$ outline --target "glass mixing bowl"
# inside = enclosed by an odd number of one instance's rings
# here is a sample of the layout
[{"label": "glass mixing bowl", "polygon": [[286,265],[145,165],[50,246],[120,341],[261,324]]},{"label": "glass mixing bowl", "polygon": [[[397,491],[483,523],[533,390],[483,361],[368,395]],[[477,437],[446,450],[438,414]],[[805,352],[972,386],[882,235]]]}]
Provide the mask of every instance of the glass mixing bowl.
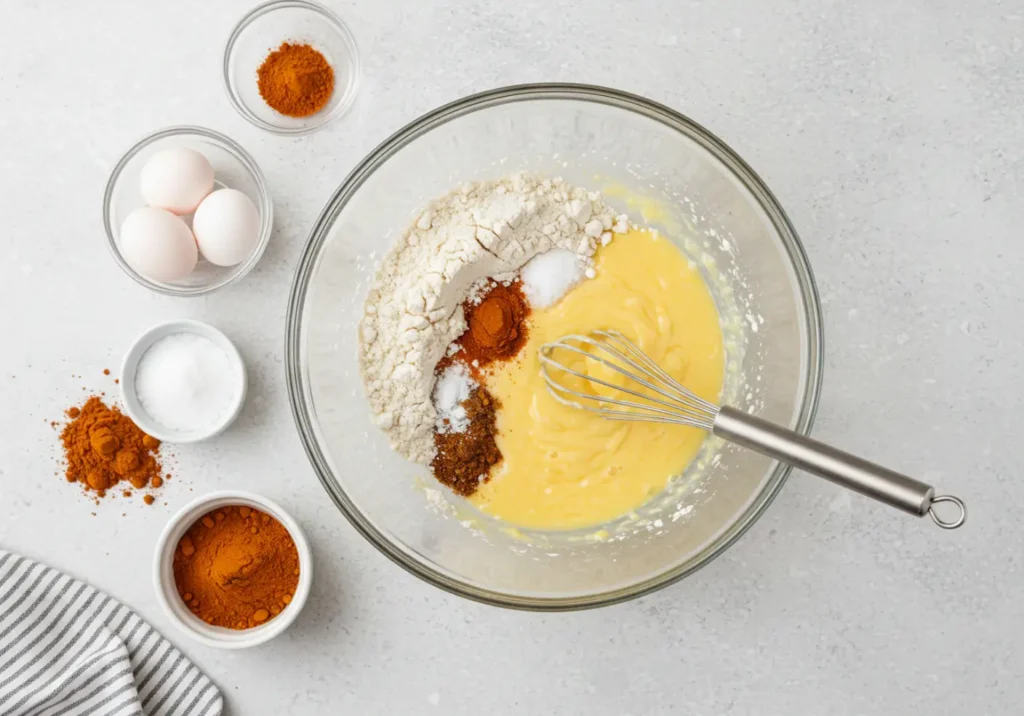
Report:
[{"label": "glass mixing bowl", "polygon": [[728,371],[722,400],[805,433],[813,420],[821,380],[822,334],[820,305],[807,258],[793,228],[776,199],[749,166],[710,132],[673,110],[637,96],[592,86],[543,84],[512,87],[474,95],[431,112],[394,134],[353,170],[323,210],[308,241],[294,279],[287,318],[286,355],[290,399],[303,444],[327,492],[356,528],[385,555],[426,581],[462,596],[497,605],[540,610],[571,609],[605,605],[648,593],[692,573],[729,547],[761,514],[783,485],[790,468],[709,437],[696,461],[660,495],[634,513],[596,529],[561,532],[522,530],[488,517],[435,483],[426,469],[409,463],[391,450],[385,437],[373,424],[359,374],[357,327],[376,264],[427,203],[467,181],[501,177],[519,170],[562,176],[574,184],[605,191],[606,199],[633,220],[660,229],[683,247],[702,269],[724,320]]}]

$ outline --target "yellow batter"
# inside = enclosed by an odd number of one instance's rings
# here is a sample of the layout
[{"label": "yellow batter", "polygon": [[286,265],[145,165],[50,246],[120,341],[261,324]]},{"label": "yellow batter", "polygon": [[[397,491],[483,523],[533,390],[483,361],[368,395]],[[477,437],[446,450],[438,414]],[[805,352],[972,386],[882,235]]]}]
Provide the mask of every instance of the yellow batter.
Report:
[{"label": "yellow batter", "polygon": [[571,529],[596,525],[626,514],[656,495],[694,459],[706,434],[684,426],[612,421],[559,403],[547,392],[539,368],[538,347],[567,334],[604,329],[617,330],[635,343],[679,381],[704,399],[718,400],[723,382],[724,358],[718,313],[700,274],[672,242],[652,231],[630,231],[599,250],[595,258],[596,277],[579,284],[555,305],[532,313],[529,340],[516,361],[502,368],[488,379],[488,390],[500,400],[498,445],[504,457],[500,470],[470,499],[486,512],[513,524],[538,529]]}]

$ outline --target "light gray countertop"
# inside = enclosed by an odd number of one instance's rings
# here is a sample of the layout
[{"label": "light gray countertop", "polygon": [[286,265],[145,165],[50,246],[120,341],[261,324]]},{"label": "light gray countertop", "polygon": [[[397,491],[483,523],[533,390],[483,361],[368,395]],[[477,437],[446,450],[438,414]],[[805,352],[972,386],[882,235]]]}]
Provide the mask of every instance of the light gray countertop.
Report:
[{"label": "light gray countertop", "polygon": [[[1024,703],[1023,443],[1018,430],[1024,410],[1024,4],[1021,0],[824,2],[820,0],[567,2],[540,0],[413,3],[390,0],[329,2],[353,26],[366,69],[357,104],[346,118],[305,139],[280,139],[250,126],[228,105],[219,72],[224,41],[248,0],[84,3],[5,0],[0,25],[0,381],[0,545],[71,571],[132,605],[185,649],[222,686],[232,714],[400,713],[733,714],[1012,714]],[[709,127],[747,159],[779,197],[807,246],[825,307],[827,372],[815,434],[916,475],[967,499],[971,512],[966,528],[950,534],[798,473],[763,518],[724,556],[677,586],[622,606],[582,613],[542,615],[497,610],[451,597],[402,572],[361,539],[325,495],[302,451],[288,407],[283,368],[284,313],[293,268],[316,215],[352,166],[390,132],[440,103],[495,86],[545,79],[605,84],[663,101]],[[276,202],[276,233],[259,267],[238,286],[194,301],[157,296],[132,283],[108,256],[100,218],[103,187],[111,168],[131,142],[160,126],[202,124],[235,137],[261,164]],[[210,321],[234,338],[251,368],[251,397],[237,425],[215,442],[179,450],[174,479],[153,507],[122,499],[94,507],[59,477],[57,436],[48,423],[88,391],[115,389],[103,368],[116,369],[131,340],[154,322],[181,316]],[[153,546],[170,513],[197,494],[222,487],[249,488],[281,501],[306,525],[318,560],[313,596],[294,628],[270,645],[239,653],[212,651],[175,632],[156,606],[150,579]]]}]

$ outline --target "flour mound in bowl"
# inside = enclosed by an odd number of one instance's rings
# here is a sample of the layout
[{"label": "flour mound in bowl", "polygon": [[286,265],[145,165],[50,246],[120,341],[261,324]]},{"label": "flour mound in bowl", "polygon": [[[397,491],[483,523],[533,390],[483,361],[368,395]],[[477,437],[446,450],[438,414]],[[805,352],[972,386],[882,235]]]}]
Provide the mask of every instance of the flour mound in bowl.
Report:
[{"label": "flour mound in bowl", "polygon": [[627,229],[627,217],[617,214],[595,193],[560,180],[519,173],[499,180],[467,184],[430,204],[383,259],[368,294],[360,327],[360,362],[365,388],[377,425],[387,433],[393,449],[413,462],[428,465],[435,456],[434,432],[438,414],[431,399],[436,380],[435,368],[452,343],[467,329],[461,304],[485,280],[512,281],[521,267],[533,257],[555,248],[573,251],[588,268],[597,246]]}]

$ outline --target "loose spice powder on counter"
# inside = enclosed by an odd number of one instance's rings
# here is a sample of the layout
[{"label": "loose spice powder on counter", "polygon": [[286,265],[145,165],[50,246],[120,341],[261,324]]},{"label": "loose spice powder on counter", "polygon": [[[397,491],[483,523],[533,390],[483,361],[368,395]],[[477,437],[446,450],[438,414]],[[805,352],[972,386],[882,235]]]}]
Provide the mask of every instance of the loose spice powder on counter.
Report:
[{"label": "loose spice powder on counter", "polygon": [[208,513],[190,527],[177,546],[172,563],[177,591],[192,613],[209,624],[234,629],[245,629],[257,626],[275,617],[291,602],[299,580],[299,557],[294,541],[281,523],[266,513],[242,505],[225,507]]},{"label": "loose spice powder on counter", "polygon": [[285,42],[278,49],[271,52],[257,70],[258,88],[260,95],[271,108],[282,114],[293,117],[306,117],[318,112],[330,101],[334,88],[334,70],[321,53],[309,45]]},{"label": "loose spice powder on counter", "polygon": [[64,450],[67,465],[65,475],[68,482],[77,482],[101,497],[111,488],[122,480],[127,480],[136,489],[162,485],[161,466],[158,460],[160,441],[146,434],[115,407],[109,407],[97,396],[91,396],[82,407],[72,407],[65,412],[70,421],[63,429],[60,437]]}]

